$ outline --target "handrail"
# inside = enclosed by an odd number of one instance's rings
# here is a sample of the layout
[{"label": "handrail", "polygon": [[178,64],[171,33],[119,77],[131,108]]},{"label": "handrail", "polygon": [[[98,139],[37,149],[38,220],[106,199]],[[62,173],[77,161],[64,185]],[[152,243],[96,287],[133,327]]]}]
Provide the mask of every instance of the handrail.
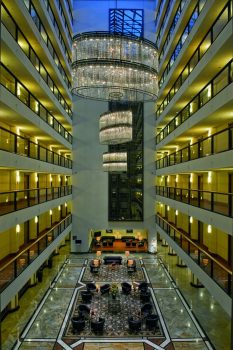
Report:
[{"label": "handrail", "polygon": [[[233,79],[230,74],[231,64],[232,66],[233,59],[232,59],[209,81],[208,81],[204,87],[180,110],[178,114],[169,121],[159,132],[156,136],[156,143],[157,145],[169,135],[182,124],[191,117],[205,105],[215,97],[219,93],[231,84]],[[225,70],[227,70],[227,81],[222,88],[215,93],[213,87],[214,83],[214,80],[220,76]],[[201,94],[210,86],[209,92],[210,90],[210,94],[205,101],[201,101]],[[195,99],[197,102],[198,110],[191,110],[190,106],[194,103]],[[174,129],[170,130],[170,126],[174,126]],[[184,113],[185,111],[185,115],[181,115]],[[180,122],[179,119],[177,119],[180,118]],[[175,122],[178,121],[178,123]]]},{"label": "handrail", "polygon": [[172,229],[181,235],[185,237],[185,239],[189,242],[194,246],[208,257],[228,273],[231,275],[232,275],[232,270],[225,266],[219,261],[207,252],[207,251],[197,244],[192,240],[184,233],[183,232],[178,230],[175,225],[170,224],[167,220],[163,218],[160,214],[156,213],[157,218],[158,217],[171,227]]},{"label": "handrail", "polygon": [[[169,154],[170,155],[167,155],[162,158],[156,160],[156,163],[166,159],[169,159],[169,157],[179,155],[177,154],[181,153],[186,150],[188,151],[192,147],[194,147],[200,145],[204,142],[215,137],[220,134],[231,130],[232,129],[233,131],[233,126],[230,126],[228,127],[216,132],[217,133],[212,134],[209,136],[207,136],[193,143],[188,145],[183,148],[179,149],[179,150]],[[202,158],[201,156],[197,158]],[[226,149],[229,150],[229,149],[230,148]],[[214,152],[217,153],[219,152]]]},{"label": "handrail", "polygon": [[71,189],[72,187],[72,185],[65,185],[63,186],[49,187],[37,188],[33,188],[18,190],[13,190],[5,192],[0,192],[0,195],[4,194],[15,193],[31,191],[40,190],[47,190],[64,189],[64,188]]},{"label": "handrail", "polygon": [[[14,137],[16,137],[22,139],[27,142],[28,142],[30,146],[31,144],[35,147],[38,147],[38,149],[44,149],[46,152],[57,156],[59,160],[63,159],[65,163],[67,161],[70,169],[72,166],[72,161],[71,159],[57,153],[41,145],[40,144],[30,140],[30,139],[24,136],[18,135],[10,130],[7,129],[1,126],[0,127],[0,131],[2,130],[5,132],[10,134]],[[46,161],[46,162],[57,165],[54,161],[52,162]],[[0,146],[0,150],[2,150],[6,151],[6,149]],[[13,153],[18,153],[16,149],[16,152],[10,152]],[[27,156],[30,158],[33,158],[29,156]],[[66,167],[65,164],[64,167]],[[37,159],[40,160],[42,159]],[[17,144],[16,145],[17,147]]]},{"label": "handrail", "polygon": [[225,192],[224,194],[224,192],[210,191],[195,189],[184,188],[180,188],[176,187],[168,186],[155,185],[156,188],[169,189],[181,190],[188,191],[207,192],[205,193],[215,194],[232,195],[233,195],[233,193],[229,192]]},{"label": "handrail", "polygon": [[47,236],[46,235],[53,231],[54,229],[62,224],[62,222],[66,221],[70,216],[71,218],[71,214],[68,214],[67,216],[58,223],[53,226],[50,230],[45,232],[42,236],[39,237],[28,246],[20,252],[9,261],[2,267],[0,267],[0,272],[1,272],[8,266],[13,262],[19,258],[20,256],[26,252],[31,248],[43,238]]}]

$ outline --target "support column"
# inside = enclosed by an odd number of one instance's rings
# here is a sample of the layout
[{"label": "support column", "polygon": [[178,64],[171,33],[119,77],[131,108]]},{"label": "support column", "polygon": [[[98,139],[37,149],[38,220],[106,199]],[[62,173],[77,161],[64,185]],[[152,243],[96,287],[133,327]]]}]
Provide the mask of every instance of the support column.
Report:
[{"label": "support column", "polygon": [[36,285],[37,283],[37,277],[35,273],[30,277],[29,282],[29,286],[32,287]]},{"label": "support column", "polygon": [[173,256],[177,256],[176,252],[169,246],[169,248],[168,255]]},{"label": "support column", "polygon": [[192,273],[191,274],[191,281],[190,283],[193,287],[198,288],[204,288],[203,284],[202,284],[198,278]]},{"label": "support column", "polygon": [[177,264],[175,264],[179,267],[187,267],[187,266],[179,256],[177,256]]},{"label": "support column", "polygon": [[19,303],[18,292],[12,299],[10,302],[9,311],[12,312],[18,310],[20,306],[19,307]]}]

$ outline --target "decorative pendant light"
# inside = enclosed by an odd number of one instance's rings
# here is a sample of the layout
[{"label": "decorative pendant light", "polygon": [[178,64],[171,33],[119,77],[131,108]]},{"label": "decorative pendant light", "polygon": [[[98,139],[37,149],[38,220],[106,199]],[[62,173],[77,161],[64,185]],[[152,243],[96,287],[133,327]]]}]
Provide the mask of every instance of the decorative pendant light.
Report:
[{"label": "decorative pendant light", "polygon": [[103,169],[104,171],[113,172],[126,172],[127,170],[127,152],[113,152],[111,153],[107,152],[103,154]]},{"label": "decorative pendant light", "polygon": [[111,145],[124,143],[132,141],[132,111],[119,111],[115,112],[108,112],[104,113],[100,116],[99,123],[99,135],[100,143],[103,144]]},{"label": "decorative pendant light", "polygon": [[123,34],[104,32],[86,32],[75,36],[73,42],[73,62],[72,66],[73,86],[72,92],[79,96],[91,99],[110,101],[114,100],[119,101],[136,101],[141,102],[152,101],[156,99],[158,91],[158,78],[157,74],[158,62],[158,56],[155,44],[146,39],[128,36]]}]

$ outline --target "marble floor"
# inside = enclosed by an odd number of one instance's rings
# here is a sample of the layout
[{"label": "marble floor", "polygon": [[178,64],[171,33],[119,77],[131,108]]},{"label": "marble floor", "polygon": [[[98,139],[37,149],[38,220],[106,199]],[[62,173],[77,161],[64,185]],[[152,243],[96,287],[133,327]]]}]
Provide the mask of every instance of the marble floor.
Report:
[{"label": "marble floor", "polygon": [[92,258],[94,254],[78,255],[68,255],[68,247],[63,247],[59,255],[53,258],[53,268],[44,270],[43,282],[28,290],[20,300],[20,309],[8,315],[2,322],[1,331],[2,350],[30,349],[39,350],[73,349],[78,350],[122,350],[187,349],[202,350],[207,349],[230,350],[230,319],[205,289],[197,289],[190,286],[188,270],[176,267],[175,257],[168,257],[166,248],[160,247],[157,255],[145,254],[129,254],[137,259],[137,264],[140,264],[144,272],[145,279],[149,283],[154,305],[159,316],[164,336],[153,336],[143,337],[137,334],[129,339],[124,337],[107,339],[103,337],[85,337],[81,338],[76,335],[72,338],[66,338],[65,333],[69,318],[72,312],[78,291],[84,287],[82,279],[88,264],[88,259]]}]

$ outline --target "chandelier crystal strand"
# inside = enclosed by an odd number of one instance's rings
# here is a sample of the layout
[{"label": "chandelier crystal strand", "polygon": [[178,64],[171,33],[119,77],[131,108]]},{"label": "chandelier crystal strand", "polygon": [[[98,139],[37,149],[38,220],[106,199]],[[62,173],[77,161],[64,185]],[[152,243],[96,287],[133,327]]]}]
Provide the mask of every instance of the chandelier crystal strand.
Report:
[{"label": "chandelier crystal strand", "polygon": [[109,153],[107,152],[103,154],[103,169],[104,171],[113,172],[120,172],[127,171],[127,152],[115,152]]},{"label": "chandelier crystal strand", "polygon": [[108,101],[113,100],[119,101],[123,100],[132,101],[152,101],[156,99],[158,90],[158,81],[157,76],[158,58],[156,46],[150,41],[145,39],[132,37],[121,34],[115,34],[107,32],[89,32],[75,36],[73,46],[73,63],[72,67],[73,83],[73,93],[83,97],[100,100],[104,100]]},{"label": "chandelier crystal strand", "polygon": [[127,142],[132,141],[132,135],[133,137],[132,128],[132,111],[118,111],[116,112],[108,112],[104,113],[100,116],[99,123],[99,131],[100,131],[99,135],[100,143],[103,144],[113,145],[114,144],[119,144]]}]

